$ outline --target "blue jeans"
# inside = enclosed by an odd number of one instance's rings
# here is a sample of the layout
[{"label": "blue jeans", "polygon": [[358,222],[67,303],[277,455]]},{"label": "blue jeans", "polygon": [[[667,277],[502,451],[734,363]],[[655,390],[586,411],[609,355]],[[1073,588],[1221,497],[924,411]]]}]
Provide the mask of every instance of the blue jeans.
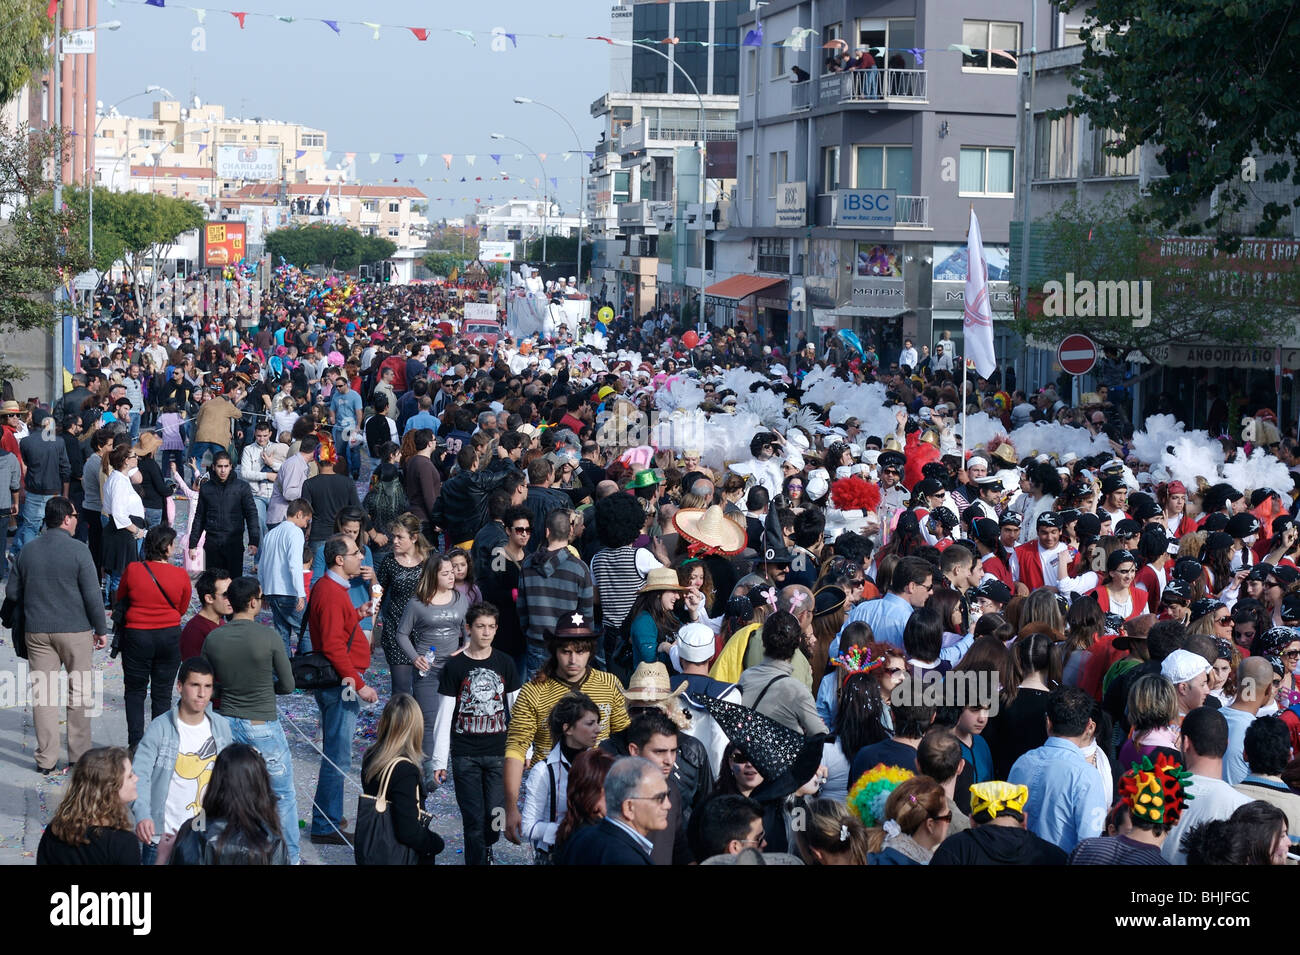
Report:
[{"label": "blue jeans", "polygon": [[337,453],[345,458],[348,466],[349,475],[355,480],[359,480],[360,476],[361,463],[360,444],[352,446],[342,434],[336,431],[333,436]]},{"label": "blue jeans", "polygon": [[22,505],[18,527],[10,548],[14,555],[18,554],[27,541],[39,536],[44,520],[45,505],[53,495],[38,494],[28,491]]},{"label": "blue jeans", "polygon": [[[294,655],[294,644],[298,642],[298,633],[303,621],[303,611],[297,609],[297,597],[291,596],[266,594],[263,600],[270,608],[275,629],[285,643],[286,651],[290,657]],[[302,640],[298,645],[298,653],[311,652],[310,639],[305,630]]]},{"label": "blue jeans", "polygon": [[141,413],[134,412],[130,412],[129,417],[130,429],[129,433],[130,437],[133,441],[139,437],[142,415]]},{"label": "blue jeans", "polygon": [[203,467],[203,459],[205,452],[210,453],[214,458],[216,454],[229,450],[225,446],[210,442],[195,442],[190,456],[199,462],[200,469]]},{"label": "blue jeans", "polygon": [[163,525],[165,517],[165,509],[145,508],[145,519],[147,524],[150,528]]},{"label": "blue jeans", "polygon": [[269,503],[269,499],[253,494],[253,500],[258,513],[259,527],[259,541],[264,541],[267,533],[266,521],[267,509]]},{"label": "blue jeans", "polygon": [[538,644],[528,640],[526,650],[526,671],[522,681],[526,682],[539,672],[549,658],[549,654],[544,644]]},{"label": "blue jeans", "polygon": [[350,772],[352,764],[352,749],[361,702],[351,687],[341,686],[317,691],[314,695],[319,708],[324,756],[339,768],[322,759],[313,805],[311,832],[314,836],[334,833],[335,827],[342,828],[344,792],[344,772]]},{"label": "blue jeans", "polygon": [[276,798],[280,825],[288,850],[291,864],[299,864],[299,828],[291,751],[279,719],[255,723],[246,719],[229,717],[233,740],[253,746],[264,758]]}]

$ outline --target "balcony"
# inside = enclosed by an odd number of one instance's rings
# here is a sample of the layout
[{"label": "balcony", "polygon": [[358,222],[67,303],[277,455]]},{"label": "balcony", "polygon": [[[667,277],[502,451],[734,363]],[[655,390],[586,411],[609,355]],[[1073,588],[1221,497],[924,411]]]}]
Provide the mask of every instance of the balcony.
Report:
[{"label": "balcony", "polygon": [[901,195],[896,197],[896,223],[898,228],[929,228],[928,211],[929,196],[905,196]]},{"label": "balcony", "polygon": [[815,85],[810,79],[799,83],[794,83],[791,87],[791,112],[809,110],[815,103]]},{"label": "balcony", "polygon": [[620,229],[629,228],[641,228],[646,229],[660,227],[660,224],[672,220],[672,203],[665,201],[639,200],[618,205],[618,224]]},{"label": "balcony", "polygon": [[855,70],[845,73],[834,73],[821,76],[818,82],[818,105],[826,106],[838,104],[903,104],[928,102],[928,71],[912,69],[888,69],[884,70]]},{"label": "balcony", "polygon": [[362,209],[359,220],[361,225],[377,225],[380,221],[380,213],[377,211],[370,211]]},{"label": "balcony", "polygon": [[[644,120],[625,128],[620,133],[618,147],[622,155],[650,148],[666,149],[699,142],[701,131],[698,126],[675,126],[663,125],[656,121]],[[706,124],[703,133],[705,141],[736,141],[737,135],[733,118],[731,126],[720,126],[715,119],[712,125]]]}]

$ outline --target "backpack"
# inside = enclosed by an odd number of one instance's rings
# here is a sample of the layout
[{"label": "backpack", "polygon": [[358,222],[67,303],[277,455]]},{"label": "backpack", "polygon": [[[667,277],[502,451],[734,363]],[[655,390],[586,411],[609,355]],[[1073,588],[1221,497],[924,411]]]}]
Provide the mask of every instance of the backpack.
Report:
[{"label": "backpack", "polygon": [[750,638],[760,629],[760,624],[752,623],[735,632],[726,644],[711,668],[708,676],[724,683],[737,683],[744,669],[744,661]]}]

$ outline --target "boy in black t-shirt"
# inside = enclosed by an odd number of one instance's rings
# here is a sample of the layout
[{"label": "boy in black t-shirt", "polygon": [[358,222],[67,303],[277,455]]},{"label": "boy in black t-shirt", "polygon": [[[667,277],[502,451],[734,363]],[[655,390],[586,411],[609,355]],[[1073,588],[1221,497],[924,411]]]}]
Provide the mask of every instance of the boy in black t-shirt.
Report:
[{"label": "boy in black t-shirt", "polygon": [[492,646],[498,625],[499,610],[490,603],[477,603],[468,610],[465,620],[470,640],[461,653],[449,657],[439,677],[440,706],[435,725],[435,750],[432,755],[435,780],[445,782],[449,754],[456,796],[464,828],[466,866],[491,864],[491,846],[498,840],[501,827],[492,825],[498,814],[505,819],[503,775],[507,728],[511,710],[522,684],[512,658]]}]

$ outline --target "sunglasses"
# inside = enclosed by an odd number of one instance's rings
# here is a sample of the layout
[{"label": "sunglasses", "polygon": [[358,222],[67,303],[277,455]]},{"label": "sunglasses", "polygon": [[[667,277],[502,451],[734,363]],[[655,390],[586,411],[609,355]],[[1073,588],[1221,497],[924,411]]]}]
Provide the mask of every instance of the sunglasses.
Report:
[{"label": "sunglasses", "polygon": [[1214,621],[1215,624],[1220,626],[1228,624],[1232,621],[1230,616],[1225,616],[1223,617],[1215,618]]},{"label": "sunglasses", "polygon": [[628,798],[632,799],[649,800],[661,805],[670,797],[670,790],[665,790],[648,796],[629,796]]},{"label": "sunglasses", "polygon": [[512,527],[511,530],[516,533],[521,534],[531,534],[531,527]]}]

